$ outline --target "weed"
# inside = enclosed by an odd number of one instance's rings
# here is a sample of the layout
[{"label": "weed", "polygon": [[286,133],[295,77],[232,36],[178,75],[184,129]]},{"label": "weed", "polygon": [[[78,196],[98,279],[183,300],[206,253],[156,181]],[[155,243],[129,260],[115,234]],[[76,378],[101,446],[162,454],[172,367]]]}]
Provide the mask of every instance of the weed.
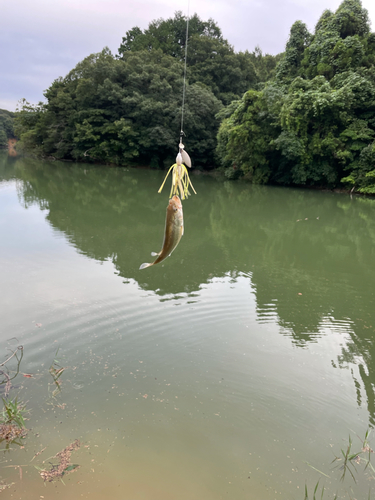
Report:
[{"label": "weed", "polygon": [[374,480],[375,478],[375,470],[371,462],[371,455],[374,451],[370,448],[369,443],[370,430],[368,429],[365,434],[364,441],[359,438],[362,444],[361,450],[353,453],[352,450],[352,440],[350,434],[348,445],[345,449],[341,449],[341,453],[342,457],[338,457],[336,456],[332,462],[333,463],[337,461],[339,462],[343,460],[343,464],[339,467],[342,472],[341,481],[344,481],[346,473],[348,472],[352,478],[354,482],[357,482],[354,474],[357,473],[357,466],[363,465],[365,470],[369,470],[371,475]]},{"label": "weed", "polygon": [[[322,488],[321,492],[320,497],[318,497],[316,496],[318,492],[319,482],[320,481],[318,481],[314,489],[312,500],[316,500],[320,499],[321,500],[323,499],[324,491],[324,485]],[[309,499],[307,487],[305,484],[305,495],[304,500],[309,500]],[[336,493],[332,500],[337,500],[338,497]]]},{"label": "weed", "polygon": [[[51,393],[51,398],[56,400],[56,396],[61,392],[61,381],[59,380],[61,376],[65,370],[65,367],[61,367],[59,364],[59,360],[55,357],[49,369],[49,373],[50,373],[53,379],[54,385],[56,386],[55,388]],[[55,356],[56,357],[58,353],[59,348],[56,352]],[[50,393],[50,388],[49,391]]]},{"label": "weed", "polygon": [[[351,437],[349,434],[348,444],[345,449],[341,449],[341,455],[335,457],[332,463],[337,462],[343,462],[338,464],[338,468],[342,471],[341,478],[342,483],[348,473],[355,483],[357,483],[358,469],[360,466],[363,471],[369,471],[371,475],[371,479],[375,479],[375,469],[371,462],[371,454],[374,452],[369,445],[370,430],[368,429],[363,440],[357,436],[362,445],[360,450],[353,452],[353,442]],[[321,489],[320,493],[318,493],[319,487],[319,480],[314,489],[311,500],[322,500],[324,495],[324,485]],[[305,485],[305,493],[304,500],[309,500],[310,498],[308,492],[307,485]],[[323,475],[329,477],[325,474],[308,463],[306,462],[308,466]],[[368,500],[371,500],[371,491],[369,491]],[[338,497],[336,493],[332,500],[337,500]]]},{"label": "weed", "polygon": [[2,397],[4,407],[0,416],[0,441],[7,441],[7,448],[11,442],[20,445],[21,443],[16,441],[17,438],[22,438],[26,435],[27,431],[25,427],[24,416],[28,411],[25,404],[19,401],[17,397],[13,400]]},{"label": "weed", "polygon": [[[9,392],[11,388],[11,382],[19,373],[20,364],[22,360],[23,354],[23,346],[18,346],[16,350],[12,351],[12,353],[5,361],[0,364],[0,368],[2,368],[0,371],[0,388],[5,384],[4,390],[5,396],[8,396]],[[17,361],[17,367],[14,375],[10,376],[10,371],[6,365],[14,356]]]},{"label": "weed", "polygon": [[30,411],[26,409],[26,405],[20,401],[16,398],[12,400],[7,398],[2,398],[4,406],[2,413],[0,416],[0,423],[7,425],[12,424],[16,424],[20,429],[25,428],[24,415]]},{"label": "weed", "polygon": [[[314,488],[312,500],[317,500],[318,497],[316,496],[318,491],[319,484],[319,480]],[[305,485],[305,495],[304,500],[309,500],[307,485]],[[323,498],[324,492],[324,486],[323,486],[321,491],[320,500],[324,499]],[[337,499],[337,495],[336,494],[333,500],[335,500]]]},{"label": "weed", "polygon": [[79,464],[71,464],[70,460],[72,452],[80,448],[80,442],[76,440],[61,451],[55,456],[60,462],[56,465],[52,465],[51,470],[42,469],[38,466],[34,466],[39,472],[41,477],[45,481],[51,482],[55,479],[59,477],[62,482],[62,477],[66,474],[70,473],[79,468]]}]

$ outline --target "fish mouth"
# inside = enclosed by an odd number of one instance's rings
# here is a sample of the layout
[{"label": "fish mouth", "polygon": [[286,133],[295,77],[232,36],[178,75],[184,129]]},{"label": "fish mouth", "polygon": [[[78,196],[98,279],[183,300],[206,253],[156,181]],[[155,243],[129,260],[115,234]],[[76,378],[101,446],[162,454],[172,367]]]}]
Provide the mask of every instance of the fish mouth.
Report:
[{"label": "fish mouth", "polygon": [[178,208],[182,208],[182,204],[180,198],[176,195],[174,195],[169,201],[169,205]]}]

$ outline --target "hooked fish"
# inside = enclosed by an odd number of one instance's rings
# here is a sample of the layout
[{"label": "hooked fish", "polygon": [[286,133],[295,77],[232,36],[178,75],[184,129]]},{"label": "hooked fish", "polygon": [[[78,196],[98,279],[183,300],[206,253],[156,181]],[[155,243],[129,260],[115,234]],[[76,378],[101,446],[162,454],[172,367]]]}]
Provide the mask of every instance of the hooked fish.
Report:
[{"label": "hooked fish", "polygon": [[182,204],[180,198],[176,195],[170,199],[166,212],[166,218],[163,247],[159,253],[152,252],[151,256],[157,256],[156,260],[152,263],[143,263],[139,269],[144,269],[161,262],[171,254],[178,244],[184,232]]}]

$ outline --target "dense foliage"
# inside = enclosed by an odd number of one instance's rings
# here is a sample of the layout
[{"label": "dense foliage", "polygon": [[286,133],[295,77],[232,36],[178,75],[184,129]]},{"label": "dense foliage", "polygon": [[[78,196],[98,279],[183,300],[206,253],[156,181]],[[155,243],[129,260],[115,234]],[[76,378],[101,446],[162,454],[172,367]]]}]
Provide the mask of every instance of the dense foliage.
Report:
[{"label": "dense foliage", "polygon": [[[163,160],[170,160],[175,152],[179,133],[182,80],[181,62],[164,54],[161,50],[129,52],[120,60],[114,58],[106,48],[100,53],[89,56],[80,63],[63,79],[57,79],[45,93],[47,104],[31,107],[26,102],[18,115],[16,130],[25,148],[37,148],[41,154],[67,159],[91,159],[118,164],[125,164],[134,160],[156,166]],[[215,117],[222,105],[209,90],[196,83],[187,87],[187,102],[185,118],[186,131],[189,135],[189,147],[197,161],[203,163],[212,160],[218,123]]]},{"label": "dense foliage", "polygon": [[[229,179],[244,175],[253,182],[335,187],[343,185],[364,193],[375,193],[375,33],[370,32],[368,15],[360,0],[344,0],[336,12],[324,11],[312,34],[300,20],[292,26],[284,54],[275,57],[263,54],[259,48],[252,52],[235,52],[212,19],[203,22],[196,14],[189,19],[186,101],[184,122],[185,142],[196,167],[211,168],[218,160]],[[17,115],[15,132],[21,139],[20,146],[44,156],[66,159],[121,164],[141,164],[161,167],[170,165],[175,154],[180,128],[187,18],[178,11],[172,19],[152,21],[144,32],[136,26],[127,32],[115,58],[107,48],[82,60],[66,77],[55,80],[45,94],[47,101],[34,107],[25,101]]]},{"label": "dense foliage", "polygon": [[[264,55],[258,46],[253,53],[247,51],[236,53],[231,45],[223,37],[220,29],[213,20],[203,21],[195,14],[189,19],[188,36],[188,55],[187,59],[188,73],[188,79],[190,84],[199,82],[205,84],[226,106],[234,99],[239,99],[248,88],[253,88],[260,82],[268,80],[273,73],[279,56]],[[150,23],[148,29],[143,31],[138,27],[134,27],[126,33],[119,48],[119,55],[123,56],[130,51],[161,49],[165,53],[181,61],[185,59],[185,53],[187,18],[180,12],[176,12],[175,17],[165,20],[159,19]]]},{"label": "dense foliage", "polygon": [[7,147],[8,139],[14,137],[13,125],[14,113],[9,111],[0,109],[0,148],[4,148]]},{"label": "dense foliage", "polygon": [[304,24],[298,21],[292,26],[284,55],[277,68],[275,77],[261,90],[249,90],[237,104],[228,113],[221,126],[218,137],[218,154],[229,178],[245,173],[253,182],[326,186],[337,186],[341,182],[365,193],[375,193],[375,33],[370,33],[367,10],[363,9],[360,0],[344,0],[335,13],[326,10],[317,23],[314,34],[310,34]]},{"label": "dense foliage", "polygon": [[[16,131],[20,139],[19,147],[45,157],[51,156],[62,159],[94,161],[118,164],[140,163],[154,167],[169,166],[175,157],[180,132],[186,26],[186,18],[178,11],[173,19],[153,21],[145,32],[136,27],[127,32],[115,58],[107,48],[98,54],[92,54],[79,63],[66,77],[55,80],[45,94],[47,102],[34,106],[24,101],[16,118]],[[211,169],[215,162],[216,137],[220,123],[219,111],[234,99],[239,99],[248,88],[254,87],[274,72],[278,58],[263,54],[258,47],[253,53],[236,53],[223,37],[219,28],[212,20],[205,22],[195,15],[189,19],[189,45],[184,123],[187,147],[195,165]]]}]

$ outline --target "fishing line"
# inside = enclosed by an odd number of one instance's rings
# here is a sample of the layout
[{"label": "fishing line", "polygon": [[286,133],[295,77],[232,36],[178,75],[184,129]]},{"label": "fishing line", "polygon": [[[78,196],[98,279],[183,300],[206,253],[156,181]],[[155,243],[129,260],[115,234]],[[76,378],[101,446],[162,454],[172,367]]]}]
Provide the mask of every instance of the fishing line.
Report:
[{"label": "fishing line", "polygon": [[182,98],[181,117],[181,123],[179,147],[179,151],[176,157],[176,162],[169,169],[161,186],[158,191],[160,194],[171,171],[172,173],[172,185],[170,195],[170,199],[173,196],[178,196],[179,193],[182,200],[186,199],[190,194],[189,189],[190,186],[193,191],[196,195],[196,192],[190,180],[186,166],[191,169],[191,160],[182,143],[182,139],[185,134],[183,130],[184,118],[184,111],[186,92],[187,55],[189,27],[189,7],[190,1],[188,0],[188,11],[186,25],[185,54],[184,69]]},{"label": "fishing line", "polygon": [[189,19],[189,12],[190,0],[188,0],[188,6],[187,19],[186,30],[185,51],[184,71],[183,88],[182,106],[181,111],[181,124],[180,139],[180,143],[182,143],[182,138],[184,134],[183,130],[184,114],[185,95],[186,91],[186,80],[187,58],[188,39]]}]

